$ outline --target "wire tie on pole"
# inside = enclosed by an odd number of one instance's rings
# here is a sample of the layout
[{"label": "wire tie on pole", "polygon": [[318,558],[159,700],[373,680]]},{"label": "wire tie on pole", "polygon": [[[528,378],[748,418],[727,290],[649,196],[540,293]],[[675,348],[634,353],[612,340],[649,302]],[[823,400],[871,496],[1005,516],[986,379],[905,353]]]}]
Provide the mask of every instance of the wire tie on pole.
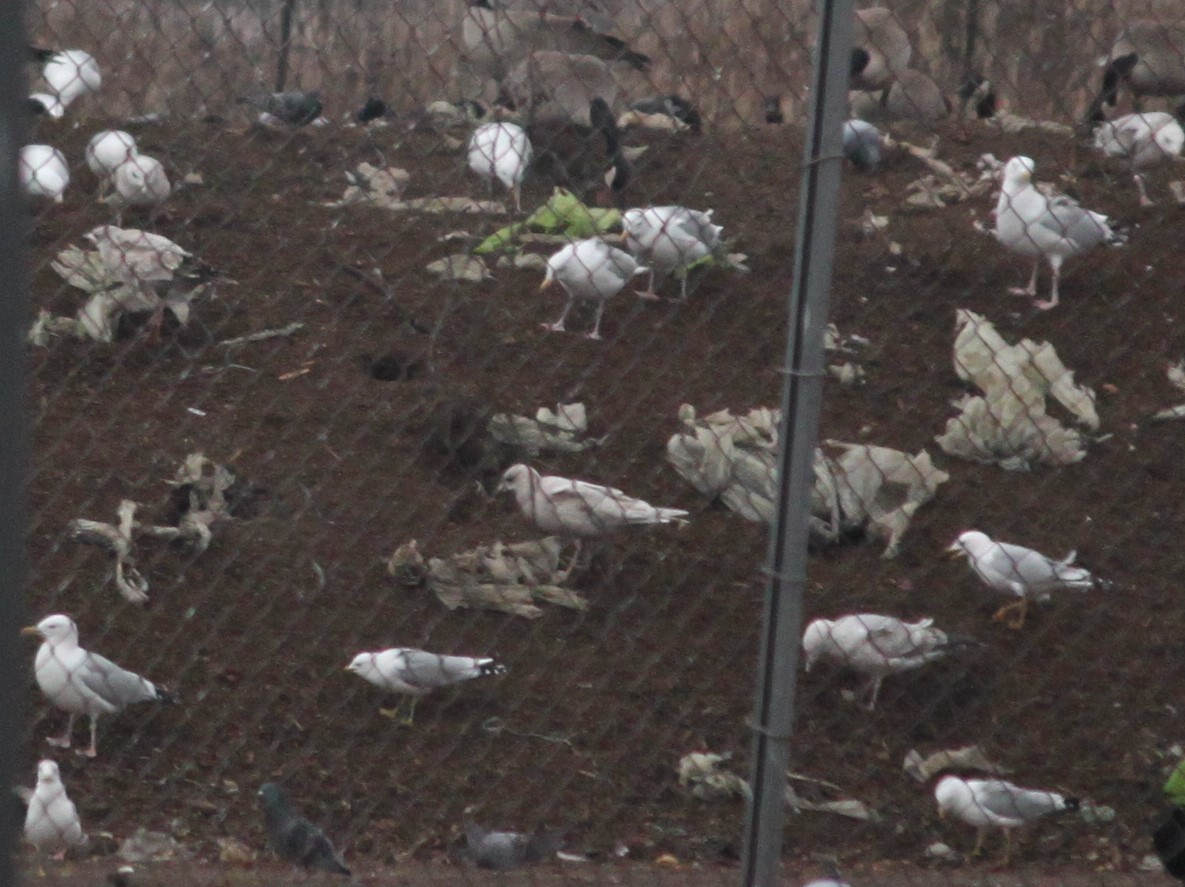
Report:
[{"label": "wire tie on pole", "polygon": [[791,733],[780,734],[772,731],[755,723],[750,716],[745,719],[745,725],[752,731],[772,740],[784,742],[788,742],[793,738]]},{"label": "wire tie on pole", "polygon": [[778,372],[786,376],[794,376],[804,378],[827,378],[827,372],[822,370],[816,371],[797,370],[785,367],[781,367]]},{"label": "wire tie on pole", "polygon": [[822,154],[815,157],[808,162],[804,163],[802,168],[805,170],[812,166],[817,165],[824,161],[831,160],[837,160],[842,161],[845,156],[841,153],[837,154]]}]

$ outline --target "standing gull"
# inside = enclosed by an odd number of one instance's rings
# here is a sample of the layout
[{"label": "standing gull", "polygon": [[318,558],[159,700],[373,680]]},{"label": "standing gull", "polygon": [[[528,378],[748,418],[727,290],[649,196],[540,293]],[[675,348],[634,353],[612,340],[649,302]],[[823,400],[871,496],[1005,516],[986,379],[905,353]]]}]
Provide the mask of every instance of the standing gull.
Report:
[{"label": "standing gull", "polygon": [[135,138],[127,132],[118,130],[104,130],[95,134],[88,143],[85,153],[87,165],[95,175],[101,179],[106,179],[113,175],[118,167],[130,160],[137,157],[139,153]]},{"label": "standing gull", "polygon": [[1142,170],[1165,164],[1179,157],[1185,144],[1185,130],[1174,116],[1166,112],[1129,113],[1113,121],[1103,123],[1095,130],[1095,144],[1106,156],[1124,159],[1129,163],[1138,190],[1140,206],[1145,207],[1156,205],[1148,198]]},{"label": "standing gull", "polygon": [[154,216],[157,208],[165,202],[171,193],[172,187],[162,163],[157,159],[148,155],[137,153],[118,166],[111,175],[115,191],[110,200],[117,208],[117,223],[122,223],[122,209],[127,206],[150,207]]},{"label": "standing gull", "polygon": [[[43,63],[42,77],[48,88],[48,96],[56,100],[51,107],[46,107],[47,113],[54,117],[62,117],[67,106],[77,99],[89,93],[97,92],[101,85],[102,79],[97,62],[89,52],[77,49],[63,50],[33,49],[32,53],[36,60]],[[35,94],[32,98],[41,99],[40,95]]]},{"label": "standing gull", "polygon": [[952,636],[934,627],[932,618],[909,623],[897,618],[878,614],[852,614],[833,620],[819,618],[811,622],[805,630],[802,642],[806,672],[818,661],[827,660],[861,673],[869,679],[864,691],[868,697],[867,710],[874,710],[883,678],[893,674],[913,670],[944,657],[958,649],[976,643]]},{"label": "standing gull", "polygon": [[657,299],[654,289],[655,272],[665,275],[676,272],[681,278],[681,300],[687,297],[687,266],[716,253],[721,246],[722,227],[712,224],[712,210],[698,211],[677,205],[631,209],[623,214],[623,239],[632,253],[648,266],[650,277],[647,289],[637,295],[649,299]]},{"label": "standing gull", "polygon": [[1018,629],[1023,626],[1030,600],[1047,601],[1055,590],[1084,590],[1108,585],[1083,568],[1075,566],[1076,552],[1072,551],[1058,562],[1036,551],[1019,545],[996,542],[982,532],[971,530],[962,533],[947,550],[955,557],[964,556],[984,584],[997,593],[1016,596],[1019,600],[1001,607],[993,617],[994,621],[1004,621],[1010,612],[1016,615],[1006,623],[1010,628]]},{"label": "standing gull", "polygon": [[548,259],[544,280],[540,288],[542,292],[558,282],[567,295],[567,302],[558,320],[541,326],[550,331],[564,331],[566,318],[577,298],[597,302],[596,316],[593,328],[585,337],[596,341],[601,338],[599,329],[606,301],[619,292],[632,277],[649,269],[639,265],[632,255],[610,245],[598,238],[589,238],[566,245]]},{"label": "standing gull", "polygon": [[322,830],[296,813],[283,789],[278,784],[269,782],[262,785],[258,794],[265,814],[265,827],[269,843],[278,856],[285,861],[302,867],[306,870],[317,869],[336,874],[350,876],[351,872]]},{"label": "standing gull", "polygon": [[1005,843],[1004,866],[1010,862],[1012,847],[1012,831],[1051,813],[1078,810],[1079,801],[1054,792],[1021,788],[1007,781],[996,779],[967,779],[949,775],[942,778],[935,787],[934,794],[942,817],[949,815],[977,828],[977,839],[971,855],[975,856],[982,852],[982,846],[989,828],[1004,829]]},{"label": "standing gull", "polygon": [[1111,229],[1106,216],[1085,209],[1064,195],[1048,197],[1035,187],[1032,180],[1035,169],[1034,161],[1028,157],[1017,156],[1010,159],[1004,167],[1002,187],[996,208],[995,238],[1010,250],[1035,259],[1032,275],[1028,287],[1009,291],[1035,298],[1038,270],[1043,257],[1050,263],[1053,275],[1050,299],[1046,301],[1035,301],[1035,307],[1045,311],[1058,305],[1060,272],[1063,261],[1104,243],[1119,244],[1124,240]]},{"label": "standing gull", "polygon": [[52,146],[41,144],[33,144],[22,147],[19,157],[19,175],[20,183],[25,193],[31,196],[46,197],[57,203],[62,203],[64,191],[69,184],[70,178],[69,168],[63,154]]},{"label": "standing gull", "polygon": [[78,714],[86,714],[90,719],[90,746],[79,753],[92,758],[96,756],[97,725],[100,715],[117,713],[132,704],[144,702],[176,702],[174,696],[141,676],[121,668],[99,654],[89,652],[79,646],[77,625],[67,615],[55,614],[44,618],[36,625],[22,629],[22,634],[42,637],[43,641],[37,652],[34,666],[37,683],[44,694],[54,706],[68,713],[67,729],[61,736],[46,738],[50,745],[61,748],[70,748],[74,721]]},{"label": "standing gull", "polygon": [[[413,723],[415,704],[419,697],[435,690],[476,678],[505,673],[508,669],[491,658],[479,658],[437,654],[414,648],[393,648],[377,652],[364,652],[357,654],[348,666],[347,670],[388,691],[412,696],[411,709],[404,723],[409,726]],[[391,716],[396,713],[383,711]]]},{"label": "standing gull", "polygon": [[39,852],[58,851],[58,857],[62,858],[68,848],[86,845],[87,841],[74,803],[69,799],[56,762],[47,759],[40,762],[37,769],[37,783],[29,798],[24,827],[24,836]]},{"label": "standing gull", "polygon": [[686,523],[687,511],[673,508],[656,507],[642,500],[628,496],[618,489],[557,476],[542,476],[531,467],[521,463],[511,466],[504,474],[499,489],[513,492],[520,509],[527,519],[545,532],[577,537],[577,545],[570,564],[560,578],[566,577],[576,563],[582,538],[595,537],[625,526],[676,523]]},{"label": "standing gull", "polygon": [[468,162],[470,169],[492,182],[495,178],[512,192],[516,211],[521,211],[521,185],[533,155],[531,143],[525,131],[516,124],[508,122],[487,123],[477,127],[471,135],[468,147]]}]

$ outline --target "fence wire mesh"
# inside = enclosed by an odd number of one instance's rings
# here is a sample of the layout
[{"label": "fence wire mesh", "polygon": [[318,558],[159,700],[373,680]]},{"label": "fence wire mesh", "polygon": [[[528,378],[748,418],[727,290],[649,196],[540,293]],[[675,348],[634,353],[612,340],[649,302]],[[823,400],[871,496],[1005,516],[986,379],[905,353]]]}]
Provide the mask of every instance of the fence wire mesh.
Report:
[{"label": "fence wire mesh", "polygon": [[[167,877],[289,862],[379,875],[397,863],[442,880],[568,856],[647,865],[626,878],[724,880],[741,847],[767,532],[774,518],[782,358],[815,14],[808,2],[557,0],[540,4],[107,0],[29,4],[29,132],[18,170],[31,215],[29,347],[34,458],[29,483],[29,725],[24,755],[30,866],[60,849],[79,860],[182,861]],[[1185,29],[1177,3],[902,2],[858,11],[854,31],[849,123],[816,482],[785,854],[795,884],[831,855],[856,883],[963,883],[1003,860],[1017,879],[1114,871],[1151,884],[1155,852],[1180,871],[1182,810],[1167,820],[1161,786],[1183,753],[1178,608],[1182,390],[1179,128],[1172,99],[1185,93]],[[292,830],[291,809],[323,828],[336,850]],[[1013,296],[1032,260],[1041,280]]]}]

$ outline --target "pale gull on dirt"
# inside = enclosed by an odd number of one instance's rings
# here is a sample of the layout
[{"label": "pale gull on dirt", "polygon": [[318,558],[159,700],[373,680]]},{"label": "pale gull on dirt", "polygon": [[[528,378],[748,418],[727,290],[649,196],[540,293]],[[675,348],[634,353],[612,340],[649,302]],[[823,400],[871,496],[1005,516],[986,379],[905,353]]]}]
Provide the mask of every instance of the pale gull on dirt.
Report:
[{"label": "pale gull on dirt", "polygon": [[567,302],[559,319],[553,323],[541,325],[549,331],[564,331],[566,319],[576,299],[594,301],[598,304],[593,328],[585,337],[596,341],[601,338],[599,329],[606,301],[620,291],[631,278],[650,269],[639,265],[633,256],[608,244],[599,238],[588,238],[566,245],[549,257],[541,292],[558,283],[567,294]]},{"label": "pale gull on dirt", "polygon": [[867,697],[866,708],[871,711],[875,708],[882,680],[889,675],[912,670],[942,658],[959,649],[975,646],[975,642],[954,636],[934,627],[932,618],[912,623],[890,616],[866,613],[847,615],[834,620],[821,618],[813,620],[805,630],[802,642],[805,659],[804,669],[808,672],[818,660],[830,661],[865,675],[869,679],[864,691]]},{"label": "pale gull on dirt", "polygon": [[97,92],[101,85],[102,80],[98,64],[91,54],[81,49],[58,50],[32,49],[34,57],[43,64],[42,77],[48,88],[49,95],[57,99],[57,107],[45,109],[54,117],[61,117],[66,107],[78,98],[89,93]]},{"label": "pale gull on dirt", "polygon": [[468,166],[475,172],[491,182],[496,179],[512,192],[516,212],[521,210],[521,185],[533,156],[532,146],[525,130],[516,124],[508,122],[497,122],[478,126],[471,135],[468,147]]},{"label": "pale gull on dirt", "polygon": [[971,855],[979,855],[988,830],[992,828],[1004,829],[1005,843],[1004,866],[1010,862],[1012,847],[1012,830],[1026,825],[1049,814],[1079,809],[1079,801],[1054,792],[1022,788],[1004,780],[994,779],[966,779],[948,774],[937,783],[933,791],[942,817],[949,815],[977,828],[977,840]]},{"label": "pale gull on dirt", "polygon": [[[507,669],[493,659],[438,654],[414,648],[392,648],[377,652],[362,652],[356,655],[346,669],[379,687],[391,692],[412,696],[411,710],[403,722],[408,725],[412,724],[417,698],[429,692],[476,678],[505,673]],[[393,717],[395,712],[382,712]]]},{"label": "pale gull on dirt", "polygon": [[971,530],[961,533],[947,550],[955,557],[964,556],[983,583],[996,592],[1017,597],[1017,601],[1001,607],[993,617],[995,621],[1004,621],[1009,613],[1015,614],[1006,624],[1017,630],[1023,626],[1030,600],[1047,601],[1055,590],[1085,590],[1109,585],[1083,568],[1075,566],[1076,552],[1072,551],[1059,562],[1036,551],[1019,545],[996,542],[980,531]]},{"label": "pale gull on dirt", "polygon": [[155,211],[168,199],[173,189],[163,165],[159,160],[148,155],[137,153],[118,166],[112,174],[112,181],[115,191],[110,202],[118,208],[117,219],[122,219],[122,209],[129,206],[148,207]]},{"label": "pale gull on dirt", "polygon": [[712,210],[699,211],[680,206],[661,206],[630,209],[623,214],[623,240],[634,255],[648,267],[650,277],[647,289],[637,295],[649,299],[658,298],[654,291],[655,273],[666,275],[674,273],[681,277],[681,300],[687,297],[687,269],[689,265],[717,253],[722,246],[721,239],[722,227],[712,224]]},{"label": "pale gull on dirt", "polygon": [[40,852],[57,851],[60,857],[70,848],[84,845],[88,842],[74,803],[69,799],[56,762],[46,759],[38,764],[36,785],[28,799],[28,804],[24,826],[24,838]]},{"label": "pale gull on dirt", "polygon": [[88,143],[85,153],[87,165],[95,175],[105,182],[115,173],[116,169],[129,160],[138,156],[138,148],[135,138],[127,132],[118,130],[103,130],[93,136]]},{"label": "pale gull on dirt", "polygon": [[64,155],[58,150],[49,145],[41,144],[33,144],[22,147],[19,157],[19,177],[22,188],[27,195],[38,197],[46,197],[56,203],[62,203],[64,192],[70,181],[69,169]]},{"label": "pale gull on dirt", "polygon": [[61,737],[48,737],[49,744],[61,748],[70,748],[74,720],[80,713],[90,717],[90,746],[79,753],[92,758],[96,756],[97,725],[100,715],[117,713],[131,705],[143,702],[176,702],[174,696],[143,677],[121,668],[101,655],[87,651],[79,646],[77,625],[67,615],[55,614],[46,617],[34,626],[22,628],[22,634],[41,637],[43,641],[36,654],[34,668],[36,681],[43,693],[54,706],[68,713],[67,728]]},{"label": "pale gull on dirt", "polygon": [[1115,245],[1124,240],[1109,226],[1107,216],[1084,209],[1065,195],[1049,197],[1036,188],[1032,180],[1035,169],[1034,161],[1028,157],[1019,156],[1009,159],[1003,170],[1001,192],[997,202],[994,236],[1010,251],[1036,259],[1028,287],[1010,291],[1035,298],[1038,271],[1042,257],[1048,261],[1053,273],[1050,299],[1034,301],[1035,307],[1045,311],[1058,305],[1061,267],[1065,260],[1105,243]]},{"label": "pale gull on dirt", "polygon": [[1095,130],[1095,144],[1106,156],[1125,159],[1131,168],[1139,194],[1140,205],[1144,207],[1156,205],[1147,196],[1143,170],[1167,163],[1179,157],[1185,144],[1185,130],[1172,114],[1165,112],[1129,113],[1112,121],[1103,123]]}]

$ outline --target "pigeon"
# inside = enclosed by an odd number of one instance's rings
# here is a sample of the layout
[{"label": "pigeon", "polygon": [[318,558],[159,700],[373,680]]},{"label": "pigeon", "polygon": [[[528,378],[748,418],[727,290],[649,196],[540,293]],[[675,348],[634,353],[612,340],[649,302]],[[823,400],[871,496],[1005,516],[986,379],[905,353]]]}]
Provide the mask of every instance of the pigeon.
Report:
[{"label": "pigeon", "polygon": [[128,161],[138,157],[138,150],[135,138],[129,133],[118,130],[103,130],[92,137],[87,146],[85,153],[86,162],[91,171],[100,179],[101,185],[106,185],[119,167]]},{"label": "pigeon", "polygon": [[1109,122],[1102,123],[1095,131],[1095,145],[1107,156],[1128,160],[1138,190],[1140,206],[1145,207],[1156,205],[1148,198],[1142,170],[1164,164],[1180,156],[1185,143],[1185,130],[1174,116],[1166,112],[1130,113]]},{"label": "pigeon", "polygon": [[258,793],[264,810],[266,834],[271,847],[281,859],[308,870],[317,869],[350,877],[351,872],[323,831],[295,812],[286,794],[278,784],[270,782],[262,785]]},{"label": "pigeon", "polygon": [[322,114],[322,99],[320,92],[287,91],[274,93],[262,93],[238,99],[238,102],[253,105],[261,110],[261,122],[271,124],[277,121],[292,127],[304,127],[316,121]]},{"label": "pigeon", "polygon": [[816,619],[807,626],[802,639],[806,672],[819,660],[829,660],[865,675],[868,679],[866,709],[874,710],[882,681],[886,676],[915,669],[944,657],[958,649],[974,642],[952,636],[934,627],[932,618],[910,623],[894,617],[876,614],[853,614],[834,619]]},{"label": "pigeon", "polygon": [[66,107],[79,98],[87,94],[97,92],[101,85],[102,79],[97,62],[89,52],[77,49],[63,50],[31,49],[34,58],[43,64],[42,77],[48,87],[47,93],[56,99],[61,113],[55,113],[55,109],[47,108],[47,112],[53,117],[61,117]]},{"label": "pigeon", "polygon": [[977,828],[978,833],[972,856],[980,854],[988,830],[993,827],[1004,830],[1006,843],[1003,864],[1009,864],[1012,850],[1012,830],[1053,813],[1078,810],[1080,803],[1078,799],[1047,791],[1022,788],[1004,780],[994,779],[967,779],[947,774],[935,785],[934,793],[941,816],[951,815]]},{"label": "pigeon", "polygon": [[569,243],[547,259],[546,273],[539,291],[544,291],[558,282],[567,295],[567,302],[558,320],[553,323],[542,325],[544,329],[557,332],[565,330],[565,321],[576,299],[597,301],[596,317],[593,328],[585,337],[598,341],[601,337],[599,329],[606,301],[620,291],[631,278],[648,270],[639,264],[631,254],[611,246],[600,238],[589,238]]},{"label": "pigeon", "polygon": [[148,155],[137,153],[118,166],[112,174],[112,181],[115,192],[110,201],[121,209],[128,206],[150,207],[154,209],[164,203],[171,194],[172,188],[163,164],[155,158]]},{"label": "pigeon", "polygon": [[46,197],[56,203],[62,203],[64,192],[70,181],[69,169],[63,153],[51,146],[43,144],[33,144],[22,147],[19,157],[19,177],[21,185],[26,194],[36,197]]},{"label": "pigeon", "polygon": [[1010,292],[1035,298],[1038,269],[1042,256],[1050,263],[1053,275],[1050,299],[1034,301],[1034,306],[1043,311],[1057,306],[1061,266],[1065,260],[1101,244],[1120,245],[1124,239],[1109,226],[1107,216],[1084,209],[1065,195],[1049,197],[1035,187],[1032,180],[1035,169],[1034,161],[1028,157],[1015,156],[1004,165],[1001,193],[997,203],[994,235],[998,241],[1011,251],[1035,258],[1032,276],[1026,289],[1014,288]]},{"label": "pigeon", "polygon": [[24,837],[40,852],[57,850],[60,859],[68,848],[84,846],[88,839],[82,828],[76,807],[69,798],[61,779],[58,764],[52,760],[46,759],[38,764],[36,785],[29,797],[24,827]]},{"label": "pigeon", "polygon": [[468,849],[478,868],[506,871],[552,858],[559,847],[558,836],[553,832],[540,828],[531,834],[512,832],[490,831],[472,822],[467,822],[464,827]]},{"label": "pigeon", "polygon": [[411,711],[403,723],[410,725],[414,716],[414,708],[418,697],[435,690],[475,678],[505,673],[508,669],[491,658],[479,658],[437,654],[414,648],[394,648],[376,652],[360,652],[346,668],[360,677],[388,691],[412,696]]},{"label": "pigeon", "polygon": [[77,624],[62,613],[44,617],[37,625],[22,629],[22,634],[42,637],[43,641],[36,654],[34,667],[37,683],[44,694],[54,706],[68,713],[67,727],[63,735],[46,739],[51,746],[70,749],[73,726],[77,714],[87,714],[90,719],[90,746],[79,753],[91,758],[97,755],[97,725],[100,715],[117,713],[132,704],[144,702],[174,703],[177,697],[142,677],[121,668],[99,654],[89,652],[79,646]]},{"label": "pigeon", "polygon": [[687,297],[687,269],[689,265],[717,253],[722,244],[720,237],[723,229],[711,222],[712,210],[698,211],[679,206],[662,206],[630,209],[623,214],[623,240],[632,253],[648,267],[650,277],[647,289],[637,295],[647,299],[657,299],[654,289],[655,272],[665,275],[675,273],[681,276],[681,300]]},{"label": "pigeon", "polygon": [[1010,612],[1015,615],[1007,623],[1010,628],[1017,629],[1023,627],[1030,600],[1047,601],[1055,590],[1086,590],[1096,587],[1109,587],[1110,583],[1093,576],[1087,569],[1075,566],[1076,552],[1071,552],[1058,562],[1036,551],[1019,545],[996,542],[982,532],[972,530],[961,533],[947,550],[953,557],[965,556],[974,572],[993,591],[1017,597],[1018,601],[1001,607],[993,617],[994,621],[1004,621]]},{"label": "pigeon", "polygon": [[468,164],[472,170],[492,182],[496,178],[513,193],[516,212],[521,210],[521,184],[533,155],[532,145],[524,129],[516,124],[507,122],[499,122],[479,125],[471,135],[468,147]]},{"label": "pigeon", "polygon": [[874,172],[878,166],[881,159],[882,135],[874,125],[865,121],[852,119],[844,122],[842,132],[842,149],[845,157],[854,163],[857,169],[866,172]]}]

